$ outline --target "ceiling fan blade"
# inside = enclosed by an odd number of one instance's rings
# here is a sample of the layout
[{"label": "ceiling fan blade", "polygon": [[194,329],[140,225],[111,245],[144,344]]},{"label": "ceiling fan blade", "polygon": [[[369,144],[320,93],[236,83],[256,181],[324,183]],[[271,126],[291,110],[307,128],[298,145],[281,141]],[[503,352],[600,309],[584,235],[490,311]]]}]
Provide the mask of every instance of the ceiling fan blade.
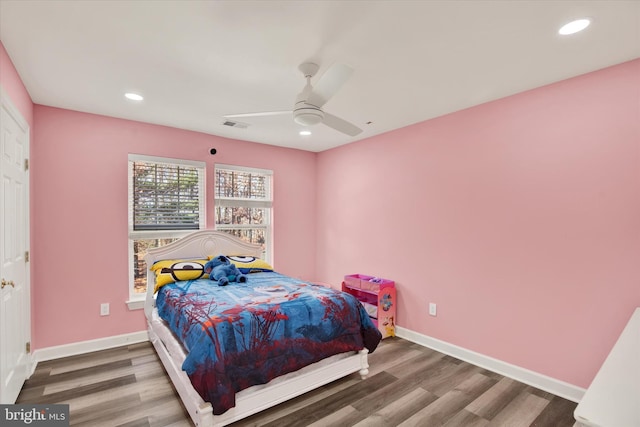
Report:
[{"label": "ceiling fan blade", "polygon": [[306,102],[317,107],[322,107],[342,86],[350,77],[353,72],[352,68],[343,64],[333,64],[321,77],[314,86],[312,91]]},{"label": "ceiling fan blade", "polygon": [[328,113],[324,112],[324,116],[323,123],[328,126],[334,129],[351,136],[355,136],[361,133],[362,129],[340,118]]},{"label": "ceiling fan blade", "polygon": [[281,111],[259,112],[249,113],[233,114],[225,115],[222,117],[229,118],[249,117],[272,116],[277,115],[292,114],[292,110],[288,110],[286,111]]}]

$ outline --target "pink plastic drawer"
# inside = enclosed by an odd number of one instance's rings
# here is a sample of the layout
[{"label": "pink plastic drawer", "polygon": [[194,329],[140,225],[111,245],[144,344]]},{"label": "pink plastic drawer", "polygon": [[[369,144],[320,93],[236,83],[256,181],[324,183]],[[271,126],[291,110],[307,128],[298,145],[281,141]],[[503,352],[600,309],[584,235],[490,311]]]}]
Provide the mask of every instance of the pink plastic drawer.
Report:
[{"label": "pink plastic drawer", "polygon": [[362,284],[363,282],[367,283],[368,281],[369,280],[373,278],[372,276],[368,276],[359,274],[351,274],[353,275],[348,275],[344,276],[344,280],[346,285],[356,288],[362,288]]}]

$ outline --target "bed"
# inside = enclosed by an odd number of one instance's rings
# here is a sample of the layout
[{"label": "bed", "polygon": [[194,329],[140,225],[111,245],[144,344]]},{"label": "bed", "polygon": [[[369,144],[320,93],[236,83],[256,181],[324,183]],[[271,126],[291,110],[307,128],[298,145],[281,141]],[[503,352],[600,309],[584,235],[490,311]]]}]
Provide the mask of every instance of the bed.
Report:
[{"label": "bed", "polygon": [[[352,296],[329,288],[288,277],[274,271],[250,268],[244,271],[248,280],[244,283],[234,283],[221,287],[206,278],[193,279],[193,271],[183,270],[187,275],[166,268],[158,269],[164,263],[185,267],[184,260],[202,260],[219,255],[260,258],[262,249],[258,246],[242,241],[227,233],[202,229],[163,247],[150,250],[145,258],[148,268],[145,307],[149,337],[195,426],[222,426],[237,421],[357,371],[364,380],[368,373],[367,354],[375,349],[381,337],[366,315],[366,311]],[[320,303],[325,304],[324,317],[319,318],[312,307]],[[255,358],[259,351],[268,349],[279,353],[274,356]],[[166,284],[159,271],[170,273],[175,278]],[[309,317],[309,325],[289,324],[289,320],[299,322]],[[330,326],[342,317],[346,317],[344,325]],[[339,336],[327,338],[334,329]],[[156,283],[163,284],[156,294]],[[208,346],[205,350],[199,346],[206,342]],[[231,336],[221,335],[231,329]],[[248,324],[257,324],[250,331]],[[248,371],[249,367],[256,368],[256,372]],[[277,341],[286,336],[286,341]]]}]

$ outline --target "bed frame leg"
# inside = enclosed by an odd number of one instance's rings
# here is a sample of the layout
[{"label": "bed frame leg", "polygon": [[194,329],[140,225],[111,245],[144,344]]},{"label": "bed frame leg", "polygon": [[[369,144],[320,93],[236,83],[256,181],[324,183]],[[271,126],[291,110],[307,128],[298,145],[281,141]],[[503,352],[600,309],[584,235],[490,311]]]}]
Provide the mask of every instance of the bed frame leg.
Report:
[{"label": "bed frame leg", "polygon": [[362,379],[366,379],[366,378],[369,373],[368,355],[369,351],[366,348],[359,351],[360,356],[361,360],[361,368],[359,371],[359,373]]}]

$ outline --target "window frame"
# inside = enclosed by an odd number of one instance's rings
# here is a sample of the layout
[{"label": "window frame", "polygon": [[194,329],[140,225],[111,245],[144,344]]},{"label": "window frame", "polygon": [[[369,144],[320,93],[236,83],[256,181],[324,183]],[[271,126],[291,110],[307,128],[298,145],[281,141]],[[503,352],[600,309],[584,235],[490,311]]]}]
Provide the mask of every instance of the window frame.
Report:
[{"label": "window frame", "polygon": [[[226,164],[216,163],[214,167],[213,175],[214,187],[213,195],[214,199],[214,228],[219,231],[245,229],[264,229],[265,245],[263,260],[273,265],[273,247],[272,243],[273,229],[273,178],[274,174],[272,170]],[[268,176],[268,182],[265,199],[254,199],[231,197],[216,197],[218,182],[217,173],[218,169],[259,174]],[[265,209],[267,222],[263,225],[249,224],[218,224],[216,216],[216,208],[220,206],[225,207],[236,207],[259,208]]]},{"label": "window frame", "polygon": [[196,229],[134,230],[133,165],[136,162],[143,162],[165,164],[177,166],[185,166],[197,168],[198,173],[198,190],[199,203],[198,212],[199,216],[198,221],[198,229],[204,229],[206,222],[206,162],[164,157],[135,154],[128,154],[128,254],[129,258],[128,265],[128,293],[129,297],[126,302],[130,310],[139,309],[143,308],[146,297],[146,293],[138,293],[134,292],[135,279],[134,252],[134,241],[138,240],[168,238],[178,238],[183,237],[197,230]]}]

